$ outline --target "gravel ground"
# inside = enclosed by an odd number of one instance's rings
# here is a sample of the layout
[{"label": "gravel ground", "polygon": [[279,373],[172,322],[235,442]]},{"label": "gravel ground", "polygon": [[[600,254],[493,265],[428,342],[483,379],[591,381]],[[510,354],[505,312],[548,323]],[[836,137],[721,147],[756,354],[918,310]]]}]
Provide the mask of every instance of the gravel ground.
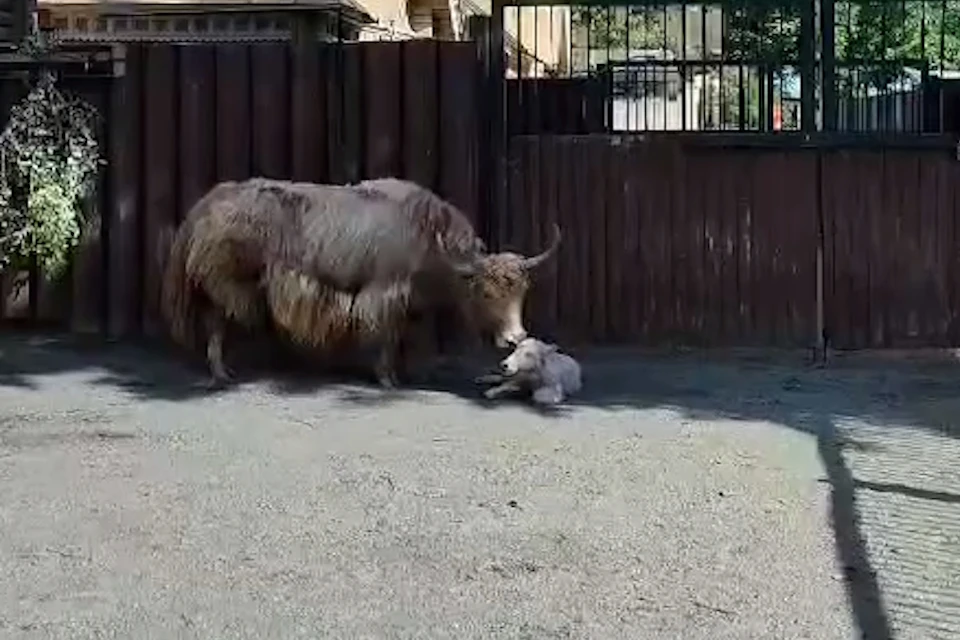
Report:
[{"label": "gravel ground", "polygon": [[0,339],[0,633],[3,638],[386,638],[811,639],[960,638],[960,491],[959,366],[951,361],[841,357],[824,370],[807,367],[796,353],[679,354],[608,352],[582,353],[586,388],[580,401],[557,413],[541,414],[517,402],[482,403],[475,390],[383,392],[357,383],[297,384],[278,378],[248,381],[230,391],[207,393],[196,370],[144,348],[83,346],[57,339],[19,336]]}]

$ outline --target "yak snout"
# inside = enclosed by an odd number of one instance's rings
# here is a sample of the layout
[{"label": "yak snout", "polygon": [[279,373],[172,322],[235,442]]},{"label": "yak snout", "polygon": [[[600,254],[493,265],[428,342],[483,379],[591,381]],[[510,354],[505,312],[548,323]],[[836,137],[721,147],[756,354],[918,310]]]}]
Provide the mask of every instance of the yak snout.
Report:
[{"label": "yak snout", "polygon": [[522,318],[522,300],[512,300],[504,307],[504,312],[501,318],[500,327],[495,336],[495,342],[498,348],[503,349],[512,348],[519,344],[523,339],[527,337],[527,333],[523,325]]},{"label": "yak snout", "polygon": [[526,333],[522,328],[518,331],[512,332],[510,333],[497,335],[495,339],[496,346],[501,349],[515,348],[527,335]]}]

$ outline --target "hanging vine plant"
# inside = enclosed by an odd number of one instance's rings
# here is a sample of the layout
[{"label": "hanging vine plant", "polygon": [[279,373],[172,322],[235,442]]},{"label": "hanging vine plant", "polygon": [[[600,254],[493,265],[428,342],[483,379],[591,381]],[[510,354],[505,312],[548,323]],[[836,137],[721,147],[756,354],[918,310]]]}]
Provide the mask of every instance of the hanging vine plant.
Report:
[{"label": "hanging vine plant", "polygon": [[59,91],[54,74],[44,71],[24,99],[12,107],[6,128],[0,134],[0,268],[23,268],[33,255],[46,273],[54,276],[61,273],[80,237],[82,222],[82,201],[96,189],[96,177],[102,161],[96,131],[98,112],[86,101]]}]

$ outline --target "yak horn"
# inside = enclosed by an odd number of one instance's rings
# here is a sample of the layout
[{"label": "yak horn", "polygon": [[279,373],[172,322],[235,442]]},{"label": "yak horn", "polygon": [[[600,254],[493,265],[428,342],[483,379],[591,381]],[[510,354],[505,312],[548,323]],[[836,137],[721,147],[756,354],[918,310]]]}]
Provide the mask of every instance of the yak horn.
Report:
[{"label": "yak horn", "polygon": [[528,270],[534,269],[550,258],[557,250],[561,241],[561,232],[557,223],[553,223],[553,238],[550,246],[543,252],[535,256],[524,258],[521,265]]}]

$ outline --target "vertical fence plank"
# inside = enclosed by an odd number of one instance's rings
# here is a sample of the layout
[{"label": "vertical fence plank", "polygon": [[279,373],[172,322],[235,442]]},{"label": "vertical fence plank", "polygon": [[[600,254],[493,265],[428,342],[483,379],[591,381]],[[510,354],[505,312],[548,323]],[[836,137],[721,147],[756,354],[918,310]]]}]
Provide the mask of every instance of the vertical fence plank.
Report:
[{"label": "vertical fence plank", "polygon": [[918,299],[922,305],[920,317],[920,340],[923,345],[943,346],[939,326],[947,310],[941,293],[943,278],[938,260],[937,243],[937,235],[939,231],[938,158],[925,153],[920,160],[920,182],[919,193],[922,205],[920,209],[922,214],[918,227],[918,248],[923,271],[921,294]]},{"label": "vertical fence plank", "polygon": [[252,163],[253,175],[277,179],[286,179],[290,177],[290,102],[288,45],[281,43],[264,43],[255,45],[251,49],[251,76],[253,100],[252,115],[253,128],[252,135]]},{"label": "vertical fence plank", "polygon": [[788,299],[789,305],[788,331],[785,346],[804,347],[814,343],[816,323],[816,253],[819,240],[816,214],[817,198],[816,187],[817,181],[815,156],[809,152],[801,150],[788,155],[790,175],[795,176],[787,185],[785,192],[789,206],[785,212],[789,220],[786,233],[780,233],[780,241],[787,249],[788,258],[787,273],[789,283],[785,290],[791,292]]},{"label": "vertical fence plank", "polygon": [[832,185],[834,177],[830,172],[830,164],[825,153],[818,152],[818,170],[820,178],[819,194],[823,229],[823,290],[823,328],[828,346],[832,346],[831,339],[832,321],[836,295],[835,288],[835,234],[836,216]]},{"label": "vertical fence plank", "polygon": [[176,113],[178,104],[177,49],[170,45],[149,45],[146,49],[146,83],[144,97],[145,106],[144,143],[145,163],[144,233],[143,255],[145,267],[144,280],[143,321],[144,333],[150,337],[160,335],[162,323],[159,313],[159,298],[162,273],[161,239],[170,236],[170,232],[176,221],[176,179],[177,131],[171,131],[171,116]]},{"label": "vertical fence plank", "polygon": [[[489,225],[484,217],[494,212],[479,211],[478,166],[479,125],[478,112],[480,101],[477,91],[477,64],[474,44],[467,42],[444,42],[439,45],[440,65],[439,87],[440,103],[440,193],[467,214],[480,233],[485,235]],[[486,241],[495,240],[487,236]]]},{"label": "vertical fence plank", "polygon": [[216,54],[216,118],[217,180],[243,180],[251,175],[251,147],[252,127],[251,114],[250,57],[249,45],[233,44],[217,45]]},{"label": "vertical fence plank", "polygon": [[775,276],[769,259],[767,241],[766,228],[770,210],[776,208],[771,191],[771,173],[769,169],[772,154],[765,154],[755,160],[753,176],[753,209],[751,219],[749,240],[751,251],[750,285],[754,293],[752,313],[753,321],[752,344],[763,344],[769,342],[771,331],[770,310],[775,304],[776,291],[771,290],[770,284]]},{"label": "vertical fence plank", "polygon": [[724,165],[724,174],[721,186],[720,198],[721,206],[720,231],[716,243],[720,258],[720,268],[722,311],[721,329],[724,342],[733,344],[739,339],[737,272],[737,234],[736,227],[739,204],[739,182],[743,167],[743,159],[746,154],[741,152],[734,155]]},{"label": "vertical fence plank", "polygon": [[216,181],[216,67],[216,50],[214,46],[191,46],[181,48],[179,58],[179,191],[175,213],[178,222],[186,213]]},{"label": "vertical fence plank", "polygon": [[369,178],[399,176],[401,172],[403,119],[402,115],[404,99],[402,82],[403,78],[403,44],[399,42],[385,42],[370,42],[364,49],[364,85],[366,93],[365,108],[365,175]]},{"label": "vertical fence plank", "polygon": [[955,227],[954,212],[954,179],[958,177],[956,167],[949,159],[940,157],[937,162],[937,213],[936,255],[939,278],[939,291],[944,311],[938,331],[943,346],[952,347],[957,344],[958,315],[956,290],[958,258],[954,242]]},{"label": "vertical fence plank", "polygon": [[766,346],[777,345],[785,332],[784,321],[787,315],[788,300],[792,292],[783,291],[788,282],[786,276],[785,253],[780,241],[781,234],[785,225],[781,219],[787,206],[782,186],[769,181],[775,176],[785,176],[786,165],[783,153],[776,151],[765,158],[766,178],[765,183],[769,192],[768,206],[762,213],[762,226],[764,254],[768,267],[763,276],[764,281],[763,292],[769,301],[765,308],[766,316]]},{"label": "vertical fence plank", "polygon": [[[340,77],[341,85],[339,89],[341,97],[340,125],[342,129],[342,146],[332,149],[333,155],[339,155],[342,166],[342,181],[352,184],[363,179],[367,173],[364,161],[364,129],[365,105],[368,93],[364,84],[364,45],[356,43],[338,45],[341,56]],[[379,92],[370,92],[379,100]]]},{"label": "vertical fence plank", "polygon": [[589,176],[592,187],[590,209],[589,258],[584,267],[590,294],[590,336],[593,341],[609,341],[607,326],[608,303],[606,285],[608,277],[605,257],[608,210],[606,179],[611,167],[613,157],[612,148],[605,138],[589,138],[585,156],[589,164]]},{"label": "vertical fence plank", "polygon": [[574,305],[572,329],[575,342],[585,342],[589,338],[591,330],[591,309],[592,299],[590,287],[591,281],[590,246],[596,211],[592,211],[593,176],[590,169],[589,147],[586,138],[570,138],[570,143],[566,145],[566,157],[571,177],[570,184],[575,186],[575,192],[572,199],[575,204],[570,214],[569,224],[571,229],[571,264],[569,285],[571,294],[571,300]]},{"label": "vertical fence plank", "polygon": [[777,308],[777,324],[778,332],[773,345],[789,346],[794,338],[796,309],[804,291],[794,274],[795,254],[804,249],[799,216],[808,218],[812,215],[813,209],[801,211],[797,205],[798,196],[796,187],[803,181],[802,151],[786,151],[777,153],[781,175],[790,175],[791,179],[788,184],[782,186],[780,190],[779,209],[770,224],[771,238],[779,266],[778,284],[776,286],[781,298]]},{"label": "vertical fence plank", "polygon": [[672,252],[671,217],[665,193],[671,173],[664,164],[667,159],[663,146],[650,142],[646,151],[645,176],[644,188],[645,192],[642,226],[650,229],[650,234],[643,233],[644,243],[644,255],[651,255],[651,282],[648,291],[647,308],[651,316],[650,325],[653,339],[659,341],[672,340],[674,297],[671,279],[674,272],[671,257]]},{"label": "vertical fence plank", "polygon": [[670,267],[667,262],[669,237],[665,233],[668,224],[660,204],[660,177],[656,172],[662,160],[654,146],[649,142],[642,142],[637,147],[638,162],[630,168],[636,179],[636,208],[638,223],[635,230],[639,235],[639,254],[635,268],[642,283],[641,289],[643,300],[639,314],[644,341],[652,342],[661,340],[667,328],[665,320],[665,308],[670,305],[669,288]]},{"label": "vertical fence plank", "polygon": [[[527,184],[531,184],[535,189],[538,184],[529,179],[531,166],[533,158],[530,157],[529,148],[523,140],[514,140],[508,148],[510,154],[507,166],[510,173],[509,179],[508,210],[512,212],[521,211],[530,212]],[[539,309],[528,296],[523,313],[523,320],[528,330],[538,335],[542,333],[542,328],[539,324],[540,318]],[[510,237],[510,243],[516,240]]]},{"label": "vertical fence plank", "polygon": [[803,153],[806,180],[797,182],[796,186],[804,197],[797,199],[798,207],[797,219],[804,230],[804,241],[798,255],[800,265],[799,274],[800,282],[798,286],[806,289],[806,295],[800,303],[799,311],[802,318],[802,323],[798,337],[798,345],[807,346],[816,345],[819,341],[817,312],[818,304],[818,267],[817,254],[820,241],[818,212],[819,196],[816,188],[818,183],[816,154],[808,152]]},{"label": "vertical fence plank", "polygon": [[[899,153],[884,149],[883,154],[882,192],[883,196],[883,247],[890,259],[886,270],[888,276],[886,284],[887,292],[885,303],[887,331],[887,346],[899,346],[904,327],[904,316],[900,308],[901,297],[899,293],[902,289],[904,282],[904,275],[901,271],[902,263],[899,257],[900,245],[902,179],[900,175],[903,169]],[[854,272],[850,275],[851,287],[855,289],[862,274]],[[855,333],[856,324],[863,321],[854,313],[851,318],[851,333]],[[863,304],[858,297],[851,300],[851,305]],[[851,340],[850,347],[859,347],[857,340]]]},{"label": "vertical fence plank", "polygon": [[943,183],[948,186],[941,188],[941,199],[943,212],[944,226],[947,230],[943,235],[942,242],[946,244],[945,270],[950,274],[948,285],[948,293],[952,301],[951,306],[949,333],[950,346],[960,345],[960,256],[955,248],[960,240],[960,164],[951,160],[944,162],[942,167]]},{"label": "vertical fence plank", "polygon": [[[559,264],[566,252],[570,250],[570,228],[564,228],[558,216],[558,203],[563,194],[562,186],[558,181],[560,174],[554,171],[550,174],[554,179],[540,187],[540,168],[545,161],[543,145],[535,138],[529,138],[524,142],[531,151],[529,157],[536,159],[528,171],[527,185],[531,210],[541,229],[540,237],[552,240],[552,225],[557,224],[561,229],[562,239],[557,251],[548,264],[542,265],[534,276],[534,281],[538,296],[537,302],[542,311],[543,323],[554,336],[558,330],[559,278]],[[513,216],[524,216],[527,212],[523,209],[514,212]],[[539,246],[538,250],[545,247]]]},{"label": "vertical fence plank", "polygon": [[627,325],[629,308],[626,300],[621,293],[623,285],[623,273],[627,255],[624,245],[624,227],[625,189],[624,160],[629,148],[623,144],[606,146],[607,163],[604,178],[601,183],[606,191],[607,197],[605,233],[603,237],[602,256],[605,262],[604,297],[606,301],[606,322],[604,333],[610,341],[621,342],[627,338]]},{"label": "vertical fence plank", "polygon": [[864,175],[863,168],[864,152],[846,154],[846,175],[849,182],[844,186],[848,192],[849,211],[852,218],[850,243],[851,251],[851,321],[853,345],[857,348],[866,348],[869,344],[873,316],[877,311],[875,301],[871,295],[873,274],[871,268],[877,270],[877,265],[871,265],[871,240],[870,229],[872,213],[866,209],[866,191],[873,187]]},{"label": "vertical fence plank", "polygon": [[720,235],[717,241],[721,265],[721,294],[723,302],[721,328],[725,341],[736,343],[740,337],[740,294],[738,284],[739,246],[738,227],[740,211],[743,196],[741,186],[742,174],[745,168],[746,153],[738,153],[725,167],[725,179],[721,187],[722,209],[720,223]]},{"label": "vertical fence plank", "polygon": [[[674,183],[688,190],[685,215],[673,224],[678,252],[689,250],[689,288],[684,299],[686,310],[682,315],[678,315],[678,329],[684,328],[683,334],[709,342],[714,340],[717,331],[713,306],[717,294],[715,284],[712,280],[715,255],[705,239],[712,231],[710,227],[715,219],[718,206],[716,188],[722,177],[715,174],[723,171],[723,159],[712,152],[693,150],[686,154],[686,175],[675,178]],[[682,271],[678,268],[674,278],[678,286],[683,287]]]},{"label": "vertical fence plank", "polygon": [[786,283],[784,276],[783,253],[778,241],[779,237],[778,232],[782,227],[780,219],[785,207],[782,186],[774,182],[774,176],[783,176],[784,167],[783,156],[780,152],[773,152],[764,158],[764,184],[767,192],[766,199],[767,206],[761,211],[758,222],[761,235],[760,246],[763,252],[764,271],[759,274],[761,282],[761,297],[767,300],[763,307],[764,315],[763,331],[765,346],[776,345],[783,328],[782,324],[787,295],[783,290]]},{"label": "vertical fence plank", "polygon": [[[536,183],[539,167],[543,164],[542,146],[537,138],[529,138],[522,141],[525,152],[522,157],[527,167],[526,171],[531,172],[527,178],[528,190],[532,195],[529,206],[522,208],[510,208],[505,227],[521,232],[514,236],[509,248],[520,251],[527,255],[533,255],[541,249],[543,235],[542,230],[545,218],[550,217],[550,212],[557,195],[555,182],[548,182],[541,186]],[[532,289],[528,295],[527,306],[532,317],[536,318],[537,326],[550,326],[550,315],[547,310],[550,300],[548,288],[554,284],[549,278],[549,271],[554,265],[543,264],[532,273]]]},{"label": "vertical fence plank", "polygon": [[565,342],[573,341],[577,336],[577,308],[579,304],[574,277],[577,266],[577,253],[576,227],[577,205],[575,198],[577,187],[574,181],[575,171],[571,139],[549,137],[542,140],[539,151],[539,172],[544,185],[555,185],[554,193],[556,198],[554,202],[544,199],[550,196],[549,191],[541,192],[541,206],[545,207],[555,203],[559,223],[568,239],[557,258],[557,272],[558,284],[562,289],[559,293],[557,336]]},{"label": "vertical fence plank", "polygon": [[904,187],[902,197],[902,243],[901,254],[904,264],[905,285],[903,290],[902,307],[905,311],[903,345],[908,347],[917,345],[921,336],[921,320],[924,303],[923,296],[927,277],[926,268],[926,257],[922,255],[920,244],[920,226],[923,222],[926,196],[921,190],[921,164],[923,156],[922,152],[903,153],[904,159],[903,170],[899,177]]},{"label": "vertical fence plank", "polygon": [[144,47],[140,45],[127,46],[123,75],[114,81],[110,102],[109,160],[112,201],[110,205],[108,262],[109,268],[109,334],[117,339],[139,331],[141,324],[140,318],[143,263],[141,259],[140,223],[142,195],[142,169],[143,149],[141,136],[143,111]]},{"label": "vertical fence plank", "polygon": [[440,95],[438,89],[438,42],[430,40],[413,40],[403,43],[403,117],[402,148],[404,177],[434,190],[439,190],[439,137],[438,132]]},{"label": "vertical fence plank", "polygon": [[[851,324],[852,316],[851,305],[853,300],[852,295],[851,263],[852,253],[851,243],[853,235],[852,230],[853,211],[849,202],[850,189],[847,183],[846,158],[841,154],[831,154],[832,163],[831,171],[836,178],[833,184],[835,189],[836,217],[834,247],[835,245],[835,299],[834,338],[836,346],[846,348],[853,345],[852,328]],[[885,192],[884,203],[887,200]]]},{"label": "vertical fence plank", "polygon": [[345,140],[344,88],[343,75],[345,61],[344,46],[339,44],[321,43],[319,47],[323,53],[320,60],[322,77],[323,92],[325,96],[327,118],[325,135],[327,142],[327,179],[334,184],[343,184],[346,180],[346,172],[344,146]]},{"label": "vertical fence plank", "polygon": [[842,293],[840,289],[839,264],[841,259],[840,234],[840,205],[835,184],[838,178],[835,168],[836,162],[834,153],[820,153],[821,170],[821,196],[823,205],[824,235],[824,326],[831,346],[836,346],[842,315],[840,311]]},{"label": "vertical fence plank", "polygon": [[324,77],[327,67],[327,48],[308,43],[297,47],[293,53],[291,80],[292,103],[291,112],[292,177],[296,180],[319,182],[324,182],[328,179],[327,162],[327,105],[326,86]]},{"label": "vertical fence plank", "polygon": [[867,225],[864,231],[863,240],[869,248],[869,297],[870,311],[869,326],[866,337],[868,346],[880,347],[886,344],[888,339],[888,330],[887,321],[890,307],[889,302],[888,289],[890,262],[885,256],[884,245],[883,201],[881,191],[875,183],[876,177],[883,175],[883,161],[881,153],[869,152],[856,155],[859,170],[857,187],[863,189],[862,204]]},{"label": "vertical fence plank", "polygon": [[[511,207],[506,216],[502,216],[495,228],[509,235],[511,241],[500,249],[511,248],[526,251],[533,248],[534,233],[526,221],[539,221],[545,215],[554,215],[557,199],[557,182],[549,179],[555,172],[542,173],[544,158],[544,145],[539,138],[528,137],[515,140],[522,152],[514,161],[521,165],[512,168],[519,172],[525,184],[526,196],[519,206]],[[535,322],[535,330],[557,332],[555,313],[553,309],[555,292],[549,290],[556,285],[555,280],[543,276],[549,270],[556,274],[556,257],[553,265],[544,265],[533,275],[534,289],[528,307]]]},{"label": "vertical fence plank", "polygon": [[739,190],[740,205],[737,214],[736,227],[737,231],[736,242],[738,248],[737,263],[737,281],[739,306],[738,323],[742,338],[741,344],[752,342],[754,334],[754,321],[755,289],[753,283],[753,251],[752,236],[753,222],[757,211],[754,181],[754,172],[759,160],[756,154],[749,154],[745,160],[743,173],[740,177]]},{"label": "vertical fence plank", "polygon": [[[72,331],[80,333],[94,333],[105,331],[107,324],[106,309],[107,281],[108,275],[105,257],[105,235],[107,221],[103,219],[108,215],[104,207],[107,202],[105,190],[106,167],[101,166],[96,179],[96,192],[83,204],[83,220],[79,244],[74,253],[72,269],[70,327]],[[97,134],[102,158],[107,159],[109,154],[106,130],[110,117],[109,106],[108,81],[98,78],[84,80],[77,90],[80,96],[91,104],[99,115]]]},{"label": "vertical fence plank", "polygon": [[[896,191],[896,182],[878,189],[875,182],[877,176],[885,177],[887,156],[882,152],[859,153],[860,174],[857,187],[866,190],[866,209],[863,214],[871,223],[871,232],[868,240],[871,251],[869,278],[870,297],[869,320],[876,346],[891,346],[897,339],[898,290],[891,285],[900,277],[898,263],[900,258],[894,253],[897,249],[895,241],[895,232],[897,225],[896,201],[899,196]],[[854,315],[851,319],[851,326],[860,321]],[[869,175],[866,171],[876,171],[874,175]],[[855,212],[851,211],[847,215],[853,216]]]},{"label": "vertical fence plank", "polygon": [[644,144],[630,143],[625,149],[625,157],[622,165],[623,185],[624,193],[622,261],[621,268],[623,275],[619,299],[627,314],[626,336],[629,341],[635,343],[642,342],[646,337],[646,329],[644,309],[648,271],[643,259],[640,223],[642,209],[641,202],[643,195],[641,180],[645,148]]}]

